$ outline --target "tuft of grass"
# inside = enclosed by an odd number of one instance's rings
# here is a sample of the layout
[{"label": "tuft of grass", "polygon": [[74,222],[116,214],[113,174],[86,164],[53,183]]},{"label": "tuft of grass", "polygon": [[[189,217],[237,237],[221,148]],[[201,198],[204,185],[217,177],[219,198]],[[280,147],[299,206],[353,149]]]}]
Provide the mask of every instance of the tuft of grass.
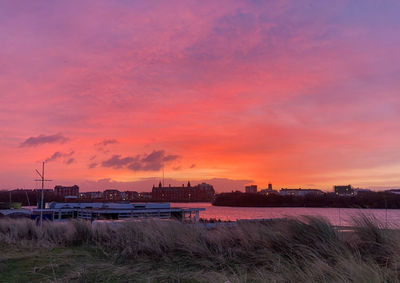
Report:
[{"label": "tuft of grass", "polygon": [[184,224],[176,221],[156,220],[134,221],[90,224],[92,223],[83,221],[58,222],[45,222],[42,227],[27,219],[0,219],[0,282],[71,282],[232,282],[298,282],[302,280],[309,282],[395,282],[400,281],[400,234],[398,230],[389,230],[374,219],[363,216],[354,219],[354,230],[345,232],[339,231],[323,218],[313,217],[299,217],[276,223],[256,223],[245,222],[234,225],[218,225],[211,229],[202,224]]}]

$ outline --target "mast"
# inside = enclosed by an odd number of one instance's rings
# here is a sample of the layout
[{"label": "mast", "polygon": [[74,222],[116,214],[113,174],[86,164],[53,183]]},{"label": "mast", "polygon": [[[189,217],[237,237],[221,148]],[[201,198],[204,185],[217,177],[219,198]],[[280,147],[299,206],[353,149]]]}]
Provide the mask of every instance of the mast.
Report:
[{"label": "mast", "polygon": [[25,191],[28,203],[28,206],[32,206],[30,204],[30,202],[27,191]]},{"label": "mast", "polygon": [[45,177],[45,162],[43,162],[42,165],[42,173],[41,173],[36,169],[35,169],[37,173],[40,177],[40,179],[36,179],[35,181],[40,181],[41,183],[41,196],[40,213],[40,225],[42,225],[43,221],[44,197],[44,182],[48,181],[52,181],[50,180],[46,180]]}]

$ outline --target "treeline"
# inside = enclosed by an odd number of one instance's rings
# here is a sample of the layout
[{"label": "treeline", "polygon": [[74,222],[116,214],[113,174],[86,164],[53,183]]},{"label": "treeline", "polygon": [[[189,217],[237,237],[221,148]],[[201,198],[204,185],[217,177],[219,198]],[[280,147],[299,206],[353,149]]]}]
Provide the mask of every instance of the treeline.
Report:
[{"label": "treeline", "polygon": [[400,209],[400,195],[387,192],[364,192],[360,193],[355,196],[339,196],[333,193],[327,193],[319,195],[315,194],[310,194],[303,196],[284,196],[276,194],[265,195],[237,192],[231,193],[223,193],[216,195],[212,205],[219,206],[257,207],[319,207],[352,208],[377,208]]},{"label": "treeline", "polygon": [[[0,191],[0,202],[14,202],[18,202],[22,203],[22,206],[36,206],[39,201],[40,203],[41,197],[41,191],[39,190],[14,190],[12,191]],[[45,202],[53,201],[57,201],[62,202],[64,197],[60,196],[56,196],[54,192],[44,191],[44,198]]]}]

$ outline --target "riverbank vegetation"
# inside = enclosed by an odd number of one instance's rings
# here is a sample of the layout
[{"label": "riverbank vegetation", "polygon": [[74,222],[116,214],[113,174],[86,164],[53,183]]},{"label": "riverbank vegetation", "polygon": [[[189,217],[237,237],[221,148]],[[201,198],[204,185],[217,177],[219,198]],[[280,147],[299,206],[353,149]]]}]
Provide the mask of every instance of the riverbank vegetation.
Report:
[{"label": "riverbank vegetation", "polygon": [[302,217],[276,223],[240,223],[236,225],[218,225],[211,229],[202,224],[185,224],[174,221],[155,221],[98,223],[94,225],[88,222],[73,221],[62,223],[46,222],[40,227],[34,222],[24,219],[0,219],[0,282],[7,282],[197,282],[389,282],[400,281],[400,234],[398,230],[385,230],[376,220],[361,216],[355,220],[355,230],[345,232],[337,230],[322,218]]},{"label": "riverbank vegetation", "polygon": [[351,208],[361,208],[400,209],[400,195],[387,192],[363,192],[353,196],[339,196],[333,193],[315,194],[310,194],[302,196],[271,194],[268,195],[256,193],[251,193],[234,192],[230,193],[223,193],[216,195],[212,205],[221,206],[256,207],[318,207]]}]

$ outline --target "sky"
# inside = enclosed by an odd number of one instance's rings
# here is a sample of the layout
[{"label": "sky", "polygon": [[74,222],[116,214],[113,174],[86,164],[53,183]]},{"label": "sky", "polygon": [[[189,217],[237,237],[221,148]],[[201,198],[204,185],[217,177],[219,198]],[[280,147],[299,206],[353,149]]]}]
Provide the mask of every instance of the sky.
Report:
[{"label": "sky", "polygon": [[112,188],[148,191],[165,176],[166,183],[175,184],[205,182],[212,183],[217,191],[243,190],[245,184],[256,184],[263,189],[270,181],[275,188],[318,188],[331,191],[334,184],[351,184],[355,186],[379,188],[400,186],[400,1],[345,1],[171,1],[72,1],[25,1],[1,0],[0,5],[0,179],[0,189],[35,188],[35,170],[46,160],[46,176],[54,181],[46,186],[78,184],[83,192]]}]

